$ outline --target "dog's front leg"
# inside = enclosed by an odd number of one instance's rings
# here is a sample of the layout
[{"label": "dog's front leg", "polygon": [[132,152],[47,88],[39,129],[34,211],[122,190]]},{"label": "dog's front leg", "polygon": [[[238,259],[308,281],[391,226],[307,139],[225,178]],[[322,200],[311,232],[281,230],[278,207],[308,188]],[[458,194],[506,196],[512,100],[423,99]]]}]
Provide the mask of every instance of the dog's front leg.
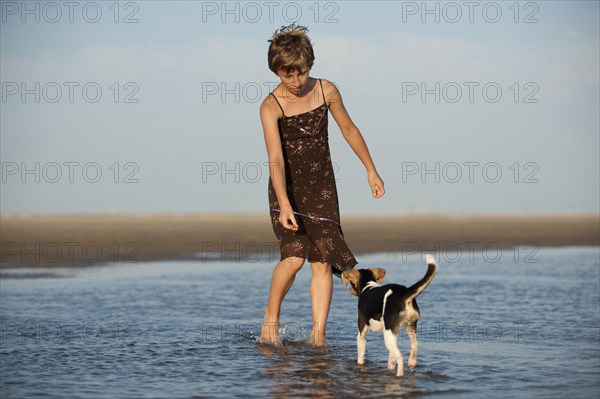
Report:
[{"label": "dog's front leg", "polygon": [[418,345],[416,333],[417,329],[416,323],[412,324],[406,326],[406,332],[410,339],[411,346],[411,350],[409,359],[407,364],[410,369],[416,367],[417,361],[417,357]]},{"label": "dog's front leg", "polygon": [[358,358],[357,360],[358,364],[364,364],[364,361],[366,349],[366,334],[368,330],[367,326],[364,326],[362,330],[358,332],[357,339],[357,346]]}]

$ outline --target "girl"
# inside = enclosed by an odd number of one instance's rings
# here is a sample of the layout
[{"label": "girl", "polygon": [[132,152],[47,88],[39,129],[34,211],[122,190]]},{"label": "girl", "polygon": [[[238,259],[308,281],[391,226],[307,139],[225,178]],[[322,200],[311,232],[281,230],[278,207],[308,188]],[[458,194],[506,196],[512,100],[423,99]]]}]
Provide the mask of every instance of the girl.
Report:
[{"label": "girl", "polygon": [[344,240],[340,223],[338,199],[328,142],[328,109],[333,116],[348,143],[366,168],[368,180],[374,199],[384,196],[384,183],[378,174],[361,133],[352,121],[343,104],[341,95],[336,86],[326,79],[318,79],[308,76],[315,58],[306,27],[291,25],[274,32],[268,51],[268,68],[277,75],[281,82],[260,105],[260,114],[270,167],[268,193],[271,221],[280,246],[281,257],[272,274],[268,304],[265,310],[260,342],[281,344],[278,333],[281,303],[292,285],[296,274],[308,258],[313,271],[310,287],[313,323],[310,341],[316,345],[325,345],[325,332],[332,294],[333,282],[332,273],[339,277],[344,270],[351,269],[358,263]]}]

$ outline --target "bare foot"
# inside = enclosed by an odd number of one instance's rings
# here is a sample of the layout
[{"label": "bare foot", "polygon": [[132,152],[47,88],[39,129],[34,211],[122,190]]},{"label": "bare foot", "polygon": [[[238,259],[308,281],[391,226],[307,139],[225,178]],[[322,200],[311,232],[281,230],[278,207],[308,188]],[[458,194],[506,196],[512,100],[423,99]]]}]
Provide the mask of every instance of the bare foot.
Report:
[{"label": "bare foot", "polygon": [[271,344],[272,345],[279,346],[282,344],[281,340],[279,336],[279,324],[277,320],[273,320],[265,314],[265,318],[263,322],[260,336],[258,340],[259,343]]},{"label": "bare foot", "polygon": [[327,342],[325,338],[325,333],[322,331],[315,331],[314,328],[311,332],[309,342],[315,346],[327,346]]},{"label": "bare foot", "polygon": [[283,345],[281,340],[278,336],[271,338],[263,338],[262,336],[258,338],[257,343],[262,344],[270,345],[271,346],[280,347]]}]

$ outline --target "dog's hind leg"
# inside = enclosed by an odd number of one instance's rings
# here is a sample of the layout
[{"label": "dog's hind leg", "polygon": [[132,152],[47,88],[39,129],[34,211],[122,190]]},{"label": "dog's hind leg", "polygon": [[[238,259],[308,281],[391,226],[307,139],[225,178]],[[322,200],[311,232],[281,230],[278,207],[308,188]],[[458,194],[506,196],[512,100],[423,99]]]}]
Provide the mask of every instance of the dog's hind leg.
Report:
[{"label": "dog's hind leg", "polygon": [[416,367],[417,361],[417,357],[418,345],[416,333],[417,331],[417,322],[406,325],[406,334],[409,336],[411,345],[411,350],[408,362],[407,367],[412,368]]},{"label": "dog's hind leg", "polygon": [[[402,355],[399,349],[397,339],[397,335],[392,332],[392,330],[384,330],[384,340],[386,347],[390,353],[390,357],[394,357],[397,364],[397,371],[396,375],[401,378],[404,374],[403,361]],[[388,363],[389,366],[389,360]]]},{"label": "dog's hind leg", "polygon": [[389,351],[388,362],[388,369],[390,370],[394,370],[396,367],[396,361],[395,354],[391,351]]}]

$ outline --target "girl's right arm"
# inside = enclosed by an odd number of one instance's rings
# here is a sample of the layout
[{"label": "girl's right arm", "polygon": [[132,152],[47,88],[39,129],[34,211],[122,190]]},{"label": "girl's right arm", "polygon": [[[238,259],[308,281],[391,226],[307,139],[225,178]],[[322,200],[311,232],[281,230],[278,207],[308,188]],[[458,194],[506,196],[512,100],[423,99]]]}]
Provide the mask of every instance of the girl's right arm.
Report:
[{"label": "girl's right arm", "polygon": [[264,133],[264,137],[268,155],[269,169],[273,186],[280,208],[279,217],[279,221],[284,228],[296,231],[298,228],[291,204],[287,195],[283,155],[277,122],[278,120],[278,111],[273,103],[269,101],[269,97],[267,97],[260,106],[260,115]]}]

